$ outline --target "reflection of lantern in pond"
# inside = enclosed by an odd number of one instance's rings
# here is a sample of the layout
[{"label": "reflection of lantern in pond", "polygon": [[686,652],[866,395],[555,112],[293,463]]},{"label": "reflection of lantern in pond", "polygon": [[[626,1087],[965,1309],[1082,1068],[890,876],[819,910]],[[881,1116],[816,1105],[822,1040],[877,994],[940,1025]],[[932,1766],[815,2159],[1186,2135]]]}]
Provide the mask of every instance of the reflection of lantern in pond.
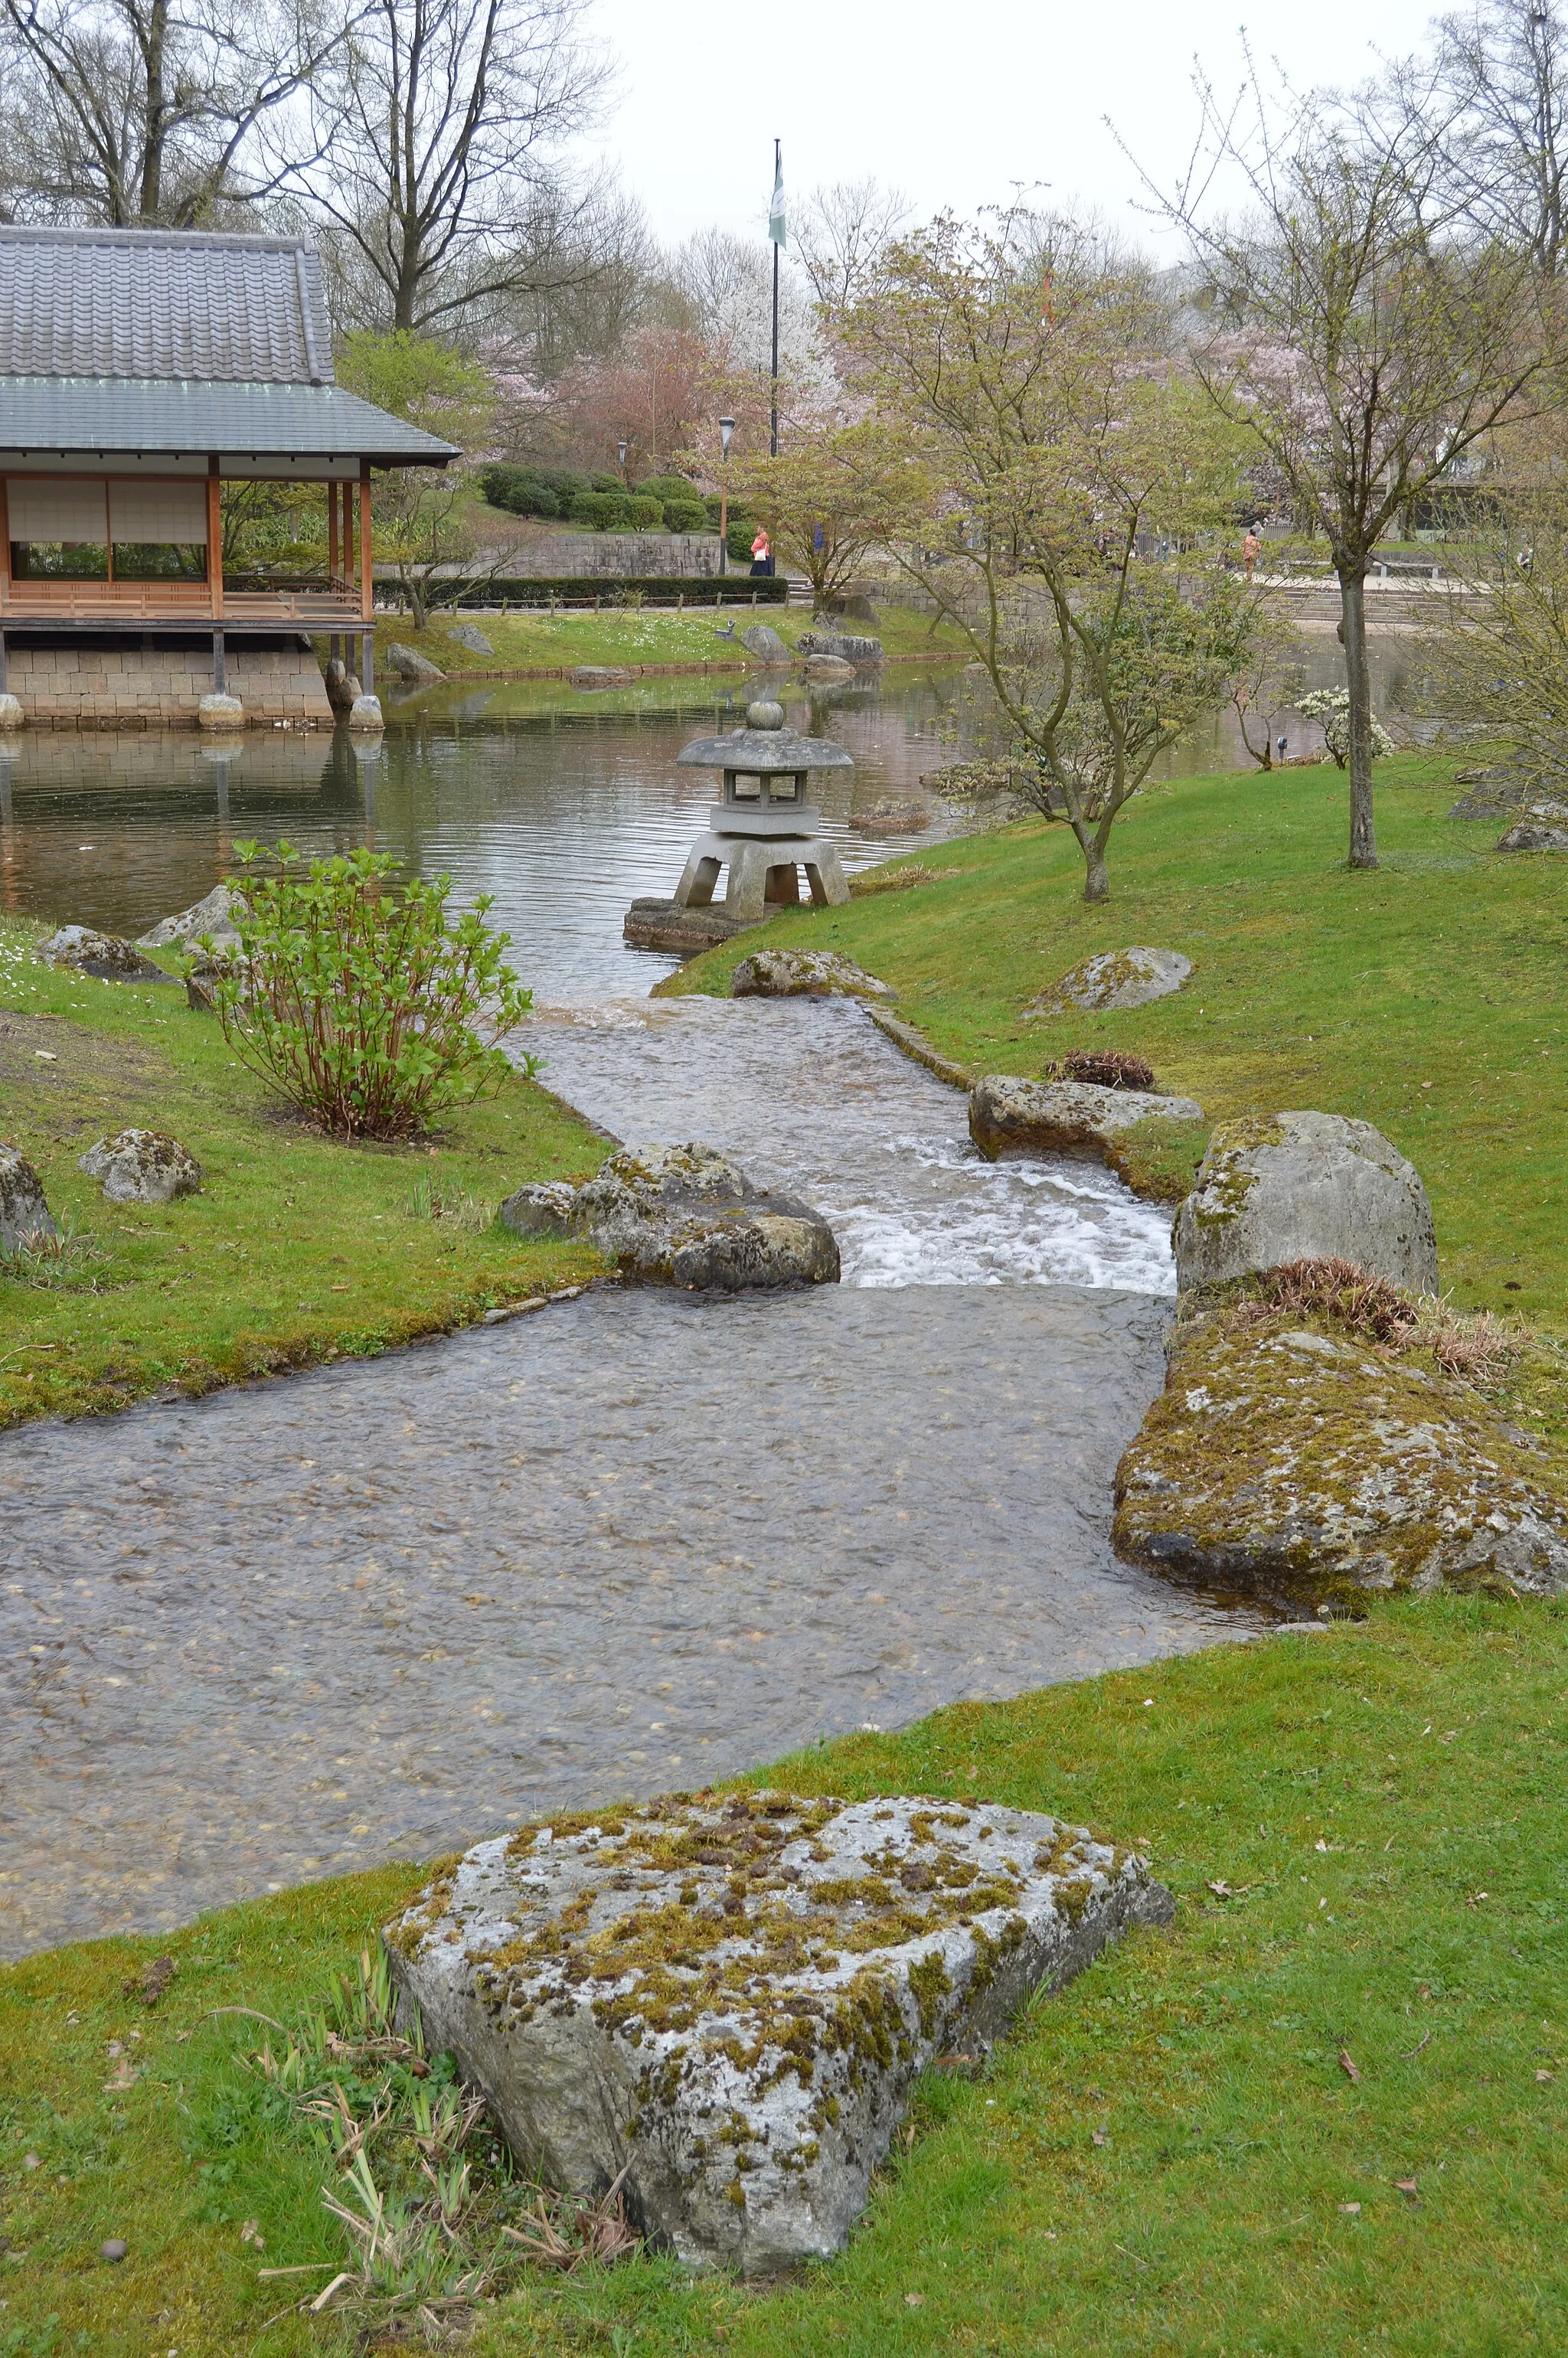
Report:
[{"label": "reflection of lantern in pond", "polygon": [[721,868],[729,869],[723,903],[726,915],[746,921],[761,920],[769,907],[800,901],[799,872],[804,871],[811,901],[820,905],[847,903],[849,893],[836,851],[821,834],[821,814],[806,799],[811,772],[852,769],[852,757],[838,745],[800,735],[785,727],[783,707],[763,701],[747,707],[746,726],[727,736],[695,741],[676,757],[681,765],[719,768],[723,774],[722,802],[712,813],[712,827],[693,846],[675,897],[676,907],[696,909],[711,905]]}]

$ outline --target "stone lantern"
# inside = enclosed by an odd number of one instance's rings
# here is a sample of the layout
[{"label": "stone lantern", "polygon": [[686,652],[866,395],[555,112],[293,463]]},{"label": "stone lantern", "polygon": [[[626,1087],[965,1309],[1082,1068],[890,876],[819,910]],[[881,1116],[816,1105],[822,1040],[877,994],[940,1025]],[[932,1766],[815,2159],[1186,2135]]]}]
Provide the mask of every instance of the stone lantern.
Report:
[{"label": "stone lantern", "polygon": [[726,736],[694,741],[676,758],[681,765],[718,768],[722,773],[722,802],[713,810],[711,829],[697,839],[687,859],[675,898],[676,911],[710,908],[721,867],[729,870],[722,908],[727,918],[743,925],[761,921],[773,907],[800,902],[799,871],[804,870],[811,902],[822,906],[847,903],[849,891],[834,848],[821,834],[821,815],[806,798],[812,772],[853,769],[852,757],[838,745],[801,735],[786,728],[782,705],[757,701],[747,708],[746,725]]}]

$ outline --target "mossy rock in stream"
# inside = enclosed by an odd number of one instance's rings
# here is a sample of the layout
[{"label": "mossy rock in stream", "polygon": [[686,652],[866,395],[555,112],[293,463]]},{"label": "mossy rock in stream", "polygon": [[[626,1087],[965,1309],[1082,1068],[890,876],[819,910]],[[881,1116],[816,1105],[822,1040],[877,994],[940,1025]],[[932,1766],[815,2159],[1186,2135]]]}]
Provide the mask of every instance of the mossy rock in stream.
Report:
[{"label": "mossy rock in stream", "polygon": [[1385,1347],[1329,1318],[1310,1321],[1234,1301],[1186,1311],[1173,1343],[1166,1385],[1117,1470],[1114,1544],[1123,1559],[1295,1606],[1349,1606],[1365,1592],[1489,1589],[1520,1595],[1568,1592],[1568,1469],[1505,1420],[1474,1385],[1445,1376],[1418,1352]]}]

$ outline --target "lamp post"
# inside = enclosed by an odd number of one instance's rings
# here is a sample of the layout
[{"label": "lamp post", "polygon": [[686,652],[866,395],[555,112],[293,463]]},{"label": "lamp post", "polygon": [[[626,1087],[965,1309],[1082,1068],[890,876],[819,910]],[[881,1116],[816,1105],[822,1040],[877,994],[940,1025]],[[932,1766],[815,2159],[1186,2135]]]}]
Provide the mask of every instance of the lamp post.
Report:
[{"label": "lamp post", "polygon": [[[727,473],[721,472],[719,535],[720,538],[719,576],[727,574],[728,491]],[[721,446],[721,468],[726,468],[736,420],[731,416],[723,416],[719,420]]]},{"label": "lamp post", "polygon": [[620,468],[624,484],[626,478],[626,460],[629,445],[627,438],[620,438],[617,445]]}]

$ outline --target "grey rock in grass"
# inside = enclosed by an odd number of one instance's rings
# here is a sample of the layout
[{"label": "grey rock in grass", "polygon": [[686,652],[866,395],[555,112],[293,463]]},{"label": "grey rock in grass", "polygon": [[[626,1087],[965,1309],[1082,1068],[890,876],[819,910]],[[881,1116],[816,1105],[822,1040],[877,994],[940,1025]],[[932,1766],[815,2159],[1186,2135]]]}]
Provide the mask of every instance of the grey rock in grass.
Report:
[{"label": "grey rock in grass", "polygon": [[787,665],[792,660],[790,648],[773,626],[757,624],[751,627],[741,634],[741,644],[760,662],[770,665]]},{"label": "grey rock in grass", "polygon": [[830,658],[858,666],[881,664],[883,659],[882,643],[876,637],[815,628],[802,634],[797,644],[799,652],[806,655]]},{"label": "grey rock in grass", "polygon": [[1247,1303],[1200,1310],[1178,1326],[1165,1388],[1118,1467],[1113,1541],[1123,1558],[1220,1588],[1333,1611],[1368,1593],[1487,1589],[1533,1596],[1568,1591],[1568,1508],[1539,1448],[1501,1421],[1479,1390],[1349,1330],[1319,1331]]},{"label": "grey rock in grass", "polygon": [[433,685],[443,681],[446,675],[429,657],[402,643],[391,642],[385,646],[383,659],[391,674],[400,681],[413,685]]},{"label": "grey rock in grass", "polygon": [[172,945],[190,946],[208,936],[219,948],[233,948],[240,943],[234,917],[248,915],[248,904],[242,894],[227,882],[220,882],[207,895],[188,908],[162,919],[138,939],[137,947],[153,948]]},{"label": "grey rock in grass", "polygon": [[477,625],[470,622],[459,621],[446,625],[446,635],[455,643],[470,652],[492,656],[495,651],[492,644]]},{"label": "grey rock in grass", "polygon": [[10,1253],[37,1238],[53,1238],[59,1231],[47,1205],[42,1181],[29,1160],[16,1149],[0,1143],[0,1251]]},{"label": "grey rock in grass", "polygon": [[1202,1123],[1204,1109],[1195,1100],[1152,1091],[1114,1088],[1086,1082],[1035,1082],[1006,1075],[983,1076],[974,1084],[969,1095],[968,1123],[972,1142],[992,1162],[1014,1154],[1055,1153],[1117,1163],[1130,1134],[1145,1120]]},{"label": "grey rock in grass", "polygon": [[1498,852],[1538,851],[1568,851],[1568,829],[1532,817],[1510,827],[1498,838],[1496,848]]},{"label": "grey rock in grass", "polygon": [[759,1189],[729,1160],[697,1144],[621,1150],[586,1184],[574,1190],[557,1184],[524,1186],[500,1206],[499,1218],[519,1235],[589,1237],[632,1281],[703,1290],[734,1291],[838,1282],[841,1269],[837,1240],[822,1216],[794,1196]]},{"label": "grey rock in grass", "polygon": [[41,946],[40,955],[57,966],[74,969],[94,978],[117,981],[168,983],[174,979],[143,955],[134,943],[86,927],[73,925],[61,927]]},{"label": "grey rock in grass", "polygon": [[201,1191],[202,1169],[183,1145],[166,1134],[132,1127],[98,1141],[79,1158],[78,1166],[85,1174],[101,1180],[103,1195],[112,1202],[159,1205]]},{"label": "grey rock in grass", "polygon": [[891,986],[866,972],[851,960],[838,953],[762,949],[741,960],[731,974],[731,995],[737,998],[748,996],[846,995],[865,998],[889,999],[897,996]]},{"label": "grey rock in grass", "polygon": [[1124,949],[1098,954],[1084,959],[1060,978],[1024,1010],[1026,1016],[1034,1017],[1069,1011],[1099,1011],[1137,1007],[1178,991],[1192,971],[1191,961],[1180,953],[1162,948],[1135,946]]},{"label": "grey rock in grass", "polygon": [[687,2265],[764,2275],[843,2248],[903,2117],[914,2075],[944,2051],[984,2052],[1037,1988],[1056,1989],[1131,1926],[1169,1921],[1174,1904],[1136,1855],[1044,1814],[907,1797],[849,1803],[765,1792],[673,1796],[536,1826],[477,1845],[385,1931],[401,2002],[418,2004],[427,2046],[453,2050],[465,2078],[484,2092],[514,2151],[556,2187],[587,2195],[621,2180],[633,2217]]},{"label": "grey rock in grass", "polygon": [[1365,1121],[1315,1111],[1289,1110],[1221,1125],[1212,1137],[1194,1188],[1178,1211],[1173,1238],[1179,1288],[1220,1283],[1304,1259],[1341,1259],[1415,1293],[1435,1293],[1439,1278],[1433,1224],[1426,1191],[1415,1169],[1381,1132]]}]

